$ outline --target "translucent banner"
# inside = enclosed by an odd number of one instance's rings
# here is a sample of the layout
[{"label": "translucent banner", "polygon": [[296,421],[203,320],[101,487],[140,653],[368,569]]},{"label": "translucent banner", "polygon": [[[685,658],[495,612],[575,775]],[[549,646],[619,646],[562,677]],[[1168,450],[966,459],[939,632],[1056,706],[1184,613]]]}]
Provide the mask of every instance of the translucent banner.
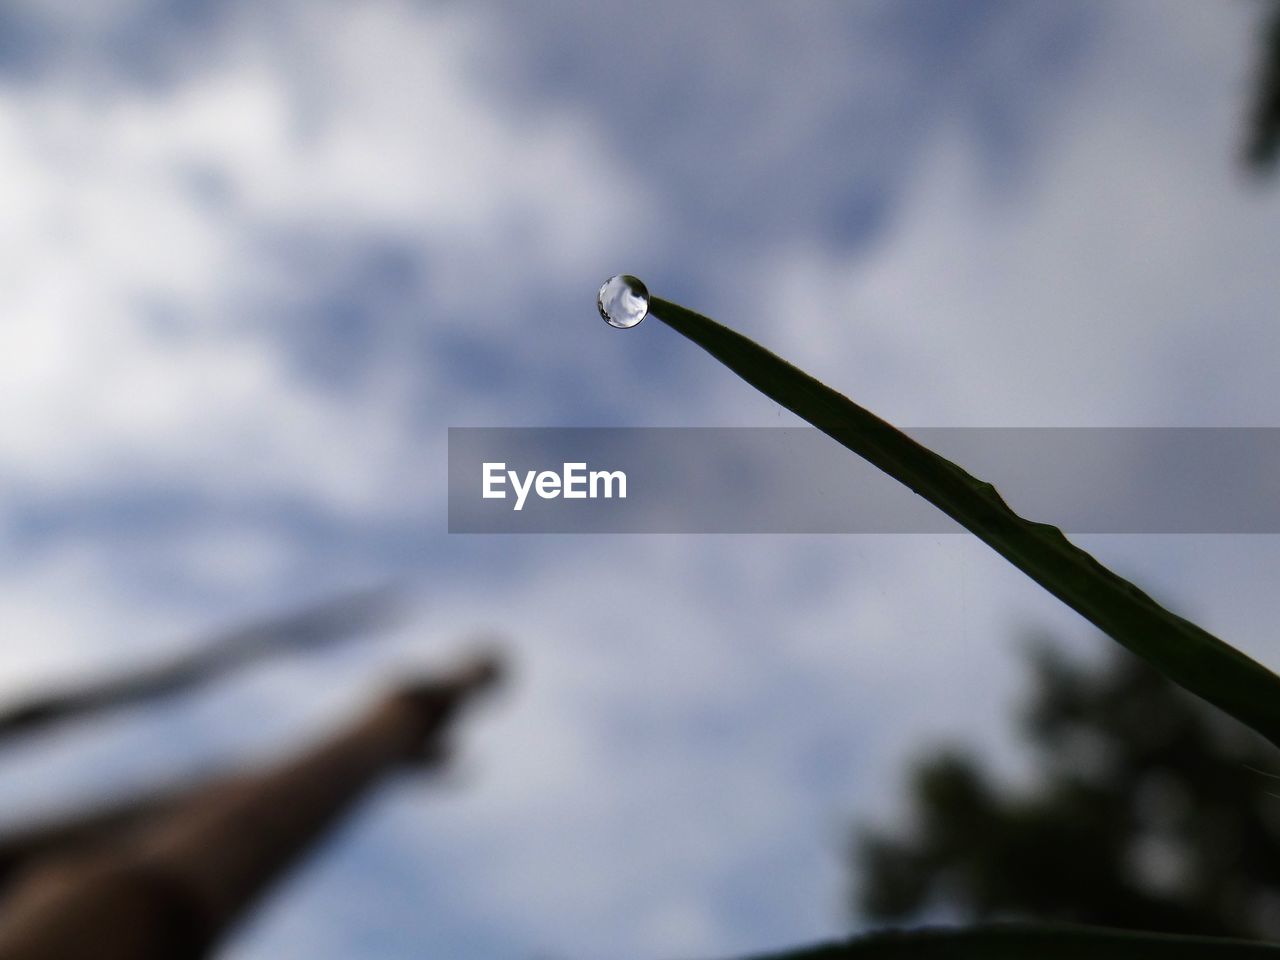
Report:
[{"label": "translucent banner", "polygon": [[[452,428],[449,432],[448,530],[458,533],[946,533],[961,529],[935,508],[813,428]],[[917,440],[995,486],[1014,509],[1030,519],[1052,523],[1070,533],[1280,533],[1280,428],[942,428],[907,430]]]}]

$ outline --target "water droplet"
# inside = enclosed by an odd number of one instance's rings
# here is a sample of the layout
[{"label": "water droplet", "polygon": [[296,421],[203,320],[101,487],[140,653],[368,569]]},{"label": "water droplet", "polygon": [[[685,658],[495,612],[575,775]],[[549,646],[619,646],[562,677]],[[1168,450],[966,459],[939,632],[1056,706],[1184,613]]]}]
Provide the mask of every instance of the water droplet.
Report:
[{"label": "water droplet", "polygon": [[597,300],[598,309],[602,318],[613,327],[623,329],[634,327],[644,319],[649,310],[649,295],[646,287],[638,278],[628,275],[616,275],[605,282],[600,288]]}]

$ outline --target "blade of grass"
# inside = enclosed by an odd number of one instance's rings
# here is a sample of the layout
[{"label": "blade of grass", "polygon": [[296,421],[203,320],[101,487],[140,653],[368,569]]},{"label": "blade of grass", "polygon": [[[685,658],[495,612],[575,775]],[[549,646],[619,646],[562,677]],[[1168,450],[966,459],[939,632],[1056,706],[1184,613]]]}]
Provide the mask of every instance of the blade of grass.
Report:
[{"label": "blade of grass", "polygon": [[956,929],[930,929],[877,933],[844,941],[761,957],[756,960],[908,960],[970,960],[1130,960],[1149,957],[1155,960],[1207,960],[1280,956],[1280,947],[1248,941],[1146,933],[1064,925],[1033,925],[1012,924]]},{"label": "blade of grass", "polygon": [[915,441],[875,415],[739,333],[670,301],[652,298],[650,313],[706,350],[744,380],[919,494],[996,550],[1027,575],[1123,645],[1149,661],[1173,681],[1229,713],[1280,747],[1280,677],[1193,623],[1174,614],[1070,542],[1057,527],[1024,519],[1010,508],[993,487]]}]

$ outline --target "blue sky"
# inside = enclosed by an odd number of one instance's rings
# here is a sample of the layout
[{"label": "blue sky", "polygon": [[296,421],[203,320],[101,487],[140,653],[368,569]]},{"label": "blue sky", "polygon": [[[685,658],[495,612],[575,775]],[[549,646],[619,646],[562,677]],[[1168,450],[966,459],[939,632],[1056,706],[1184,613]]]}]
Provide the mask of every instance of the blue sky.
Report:
[{"label": "blue sky", "polygon": [[[461,537],[445,534],[445,430],[467,425],[790,425],[795,421],[657,323],[618,333],[598,321],[592,302],[599,282],[620,270],[745,332],[903,426],[1278,426],[1280,188],[1252,184],[1236,164],[1258,9],[1245,1],[543,4],[11,2],[0,11],[0,695],[170,652],[211,627],[392,577],[409,585],[414,614],[404,626],[350,648],[236,677],[184,703],[156,706],[5,754],[6,818],[280,753],[344,717],[409,669],[441,661],[478,629],[509,633],[519,669],[510,693],[469,730],[458,769],[440,784],[401,780],[381,792],[234,937],[227,957],[663,957],[731,955],[827,936],[845,929],[842,842],[854,817],[893,821],[903,765],[941,737],[981,745],[1012,779],[1023,774],[1005,715],[1022,688],[1021,635],[1047,629],[1078,650],[1102,650],[1092,631],[967,537]],[[1090,537],[1085,545],[1183,612],[1273,666],[1275,537]]]}]

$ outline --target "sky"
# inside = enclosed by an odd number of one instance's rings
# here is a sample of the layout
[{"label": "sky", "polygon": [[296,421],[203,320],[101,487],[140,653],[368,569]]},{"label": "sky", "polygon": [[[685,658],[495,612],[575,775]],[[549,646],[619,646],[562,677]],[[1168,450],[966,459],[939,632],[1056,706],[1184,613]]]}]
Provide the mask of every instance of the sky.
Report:
[{"label": "sky", "polygon": [[[223,957],[677,958],[744,955],[847,931],[845,843],[854,822],[897,823],[906,767],[942,740],[982,750],[1010,780],[1026,775],[1008,710],[1025,691],[1025,637],[1043,633],[1090,657],[1106,648],[1090,627],[968,536],[465,536],[446,533],[446,429],[461,426],[795,426],[795,419],[657,322],[618,332],[601,323],[592,304],[600,281],[617,272],[733,326],[901,426],[1278,426],[1280,186],[1248,176],[1238,163],[1260,8],[1248,2],[1052,0],[515,4],[8,0],[0,19],[0,698],[175,652],[220,626],[388,580],[404,585],[412,613],[402,625],[350,646],[236,675],[184,701],[158,704],[18,745],[0,756],[5,821],[288,753],[349,717],[388,685],[445,660],[479,630],[508,636],[515,674],[507,693],[468,726],[449,774],[387,782],[228,941]],[[1087,536],[1080,543],[1177,610],[1273,667],[1275,536]]]}]

